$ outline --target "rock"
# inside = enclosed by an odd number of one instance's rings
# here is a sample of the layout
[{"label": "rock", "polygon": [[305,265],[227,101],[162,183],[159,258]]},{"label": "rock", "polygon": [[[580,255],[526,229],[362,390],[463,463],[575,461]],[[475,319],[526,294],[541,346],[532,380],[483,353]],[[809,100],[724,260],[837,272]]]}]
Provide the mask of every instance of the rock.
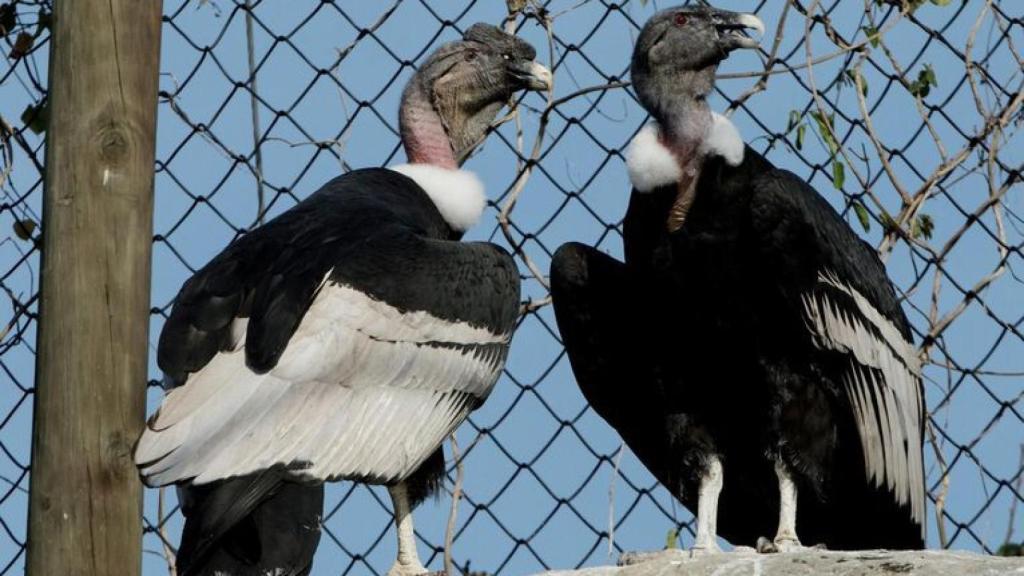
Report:
[{"label": "rock", "polygon": [[1024,558],[1011,558],[981,555],[969,552],[940,550],[918,551],[891,551],[881,550],[846,552],[815,550],[776,554],[759,554],[748,550],[691,558],[687,550],[668,550],[658,553],[626,553],[620,563],[625,565],[588,568],[572,571],[551,571],[541,576],[809,576],[1001,576],[1005,575],[1024,576]]}]

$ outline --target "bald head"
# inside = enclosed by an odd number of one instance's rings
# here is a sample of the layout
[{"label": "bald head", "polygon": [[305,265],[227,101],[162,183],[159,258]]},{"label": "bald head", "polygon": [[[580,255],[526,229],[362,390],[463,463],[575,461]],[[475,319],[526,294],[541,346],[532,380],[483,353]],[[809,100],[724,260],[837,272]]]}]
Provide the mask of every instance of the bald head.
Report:
[{"label": "bald head", "polygon": [[731,12],[702,6],[684,6],[664,10],[654,15],[643,27],[634,50],[631,67],[631,74],[635,89],[644,107],[655,116],[671,112],[669,108],[678,104],[679,96],[701,100],[712,90],[717,66],[736,48],[756,48],[757,42],[743,33],[744,29],[753,29],[763,33],[763,24],[756,16]]},{"label": "bald head", "polygon": [[537,52],[530,44],[491,25],[479,23],[468,28],[461,40],[445,44],[428,57],[405,90],[400,118],[402,135],[411,158],[416,152],[415,147],[422,145],[437,146],[438,142],[421,143],[421,132],[428,129],[420,124],[429,121],[430,112],[439,120],[454,158],[463,160],[481,140],[499,111],[514,93],[520,90],[543,90],[551,86],[551,72],[534,61]]}]

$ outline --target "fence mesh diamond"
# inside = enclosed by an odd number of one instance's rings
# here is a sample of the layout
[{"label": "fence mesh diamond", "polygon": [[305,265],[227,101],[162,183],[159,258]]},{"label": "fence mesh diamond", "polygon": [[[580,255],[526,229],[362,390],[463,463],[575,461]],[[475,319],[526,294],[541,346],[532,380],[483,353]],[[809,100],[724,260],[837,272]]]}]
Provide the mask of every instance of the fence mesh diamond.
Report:
[{"label": "fence mesh diamond", "polygon": [[[622,550],[660,547],[675,538],[685,547],[692,540],[691,517],[653,479],[586,404],[576,388],[548,304],[546,272],[551,254],[563,241],[580,240],[621,256],[621,220],[629,192],[621,152],[647,119],[628,87],[628,59],[639,26],[664,3],[640,0],[458,1],[395,0],[390,2],[217,0],[165,1],[159,108],[151,338],[154,343],[181,282],[236,236],[295,204],[331,177],[353,168],[403,162],[395,115],[402,86],[424,55],[477,21],[503,23],[534,44],[556,75],[554,92],[524,95],[468,164],[487,184],[491,205],[471,238],[492,240],[517,254],[524,281],[523,313],[507,369],[489,401],[457,432],[459,467],[449,444],[447,497],[423,505],[416,514],[420,552],[430,569],[442,568],[447,536],[456,571],[512,574],[606,562]],[[712,106],[730,114],[748,142],[774,162],[808,179],[885,258],[927,362],[929,545],[993,551],[1024,538],[1014,512],[1024,499],[1024,290],[1024,197],[1021,193],[1024,109],[1024,7],[1014,0],[965,2],[936,0],[740,0],[725,7],[757,13],[769,26],[759,53],[737,55],[723,66]],[[0,574],[21,572],[24,564],[43,180],[50,0],[0,0],[0,285],[6,316],[0,318]],[[394,557],[390,507],[382,489],[340,482],[329,489],[314,574],[384,573]],[[146,503],[145,574],[165,573],[182,525],[173,491],[149,491]],[[158,373],[151,353],[150,409],[159,401]],[[459,492],[457,515],[450,513],[450,493]]]}]

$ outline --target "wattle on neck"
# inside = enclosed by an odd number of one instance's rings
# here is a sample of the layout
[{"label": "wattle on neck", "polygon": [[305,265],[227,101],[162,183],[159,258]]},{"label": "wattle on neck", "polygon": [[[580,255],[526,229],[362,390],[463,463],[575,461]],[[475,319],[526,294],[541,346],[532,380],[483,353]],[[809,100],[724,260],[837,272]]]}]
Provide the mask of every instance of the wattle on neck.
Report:
[{"label": "wattle on neck", "polygon": [[680,169],[680,177],[677,183],[677,194],[667,217],[666,225],[669,232],[674,232],[683,226],[695,199],[697,182],[703,158],[703,145],[712,125],[712,114],[705,99],[686,94],[679,94],[669,108],[670,112],[659,115],[658,120],[662,130],[661,136],[662,142],[672,154]]},{"label": "wattle on neck", "polygon": [[487,204],[482,185],[474,173],[460,169],[459,157],[454,149],[452,137],[422,86],[414,83],[404,93],[399,116],[401,136],[409,163],[390,168],[412,179],[428,196],[448,226],[450,233],[448,239],[459,240],[464,232],[478,221]]},{"label": "wattle on neck", "polygon": [[429,97],[422,88],[417,86],[409,89],[403,97],[400,112],[400,134],[409,162],[413,164],[426,164],[454,170],[459,168],[450,138],[439,115],[434,108]]}]

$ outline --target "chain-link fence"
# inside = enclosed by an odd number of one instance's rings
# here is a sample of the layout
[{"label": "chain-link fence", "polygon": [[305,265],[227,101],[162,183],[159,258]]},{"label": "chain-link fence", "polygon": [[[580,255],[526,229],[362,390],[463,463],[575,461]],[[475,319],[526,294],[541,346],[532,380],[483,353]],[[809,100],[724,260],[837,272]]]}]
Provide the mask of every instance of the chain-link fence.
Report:
[{"label": "chain-link fence", "polygon": [[47,53],[49,49],[49,2],[0,3],[0,51],[4,60],[0,65],[0,222],[0,328],[0,574],[23,572],[27,519],[36,329],[36,316],[38,309],[40,224],[42,204]]},{"label": "chain-link fence", "polygon": [[[621,152],[646,119],[625,82],[633,39],[646,18],[667,4],[646,0],[453,1],[395,0],[390,2],[165,0],[159,113],[151,339],[155,343],[172,298],[186,277],[244,230],[284,210],[348,168],[401,163],[396,114],[401,87],[423,55],[477,21],[505,23],[534,44],[556,74],[554,94],[524,96],[468,165],[487,185],[492,205],[471,237],[489,239],[515,252],[522,265],[525,303],[507,370],[489,401],[457,433],[459,461],[448,445],[449,493],[459,493],[455,516],[448,497],[424,504],[415,514],[421,555],[430,568],[441,568],[447,548],[458,571],[516,574],[605,562],[622,550],[690,544],[690,515],[661,488],[584,402],[574,383],[553,322],[544,275],[552,253],[563,241],[580,240],[621,256],[620,223],[629,193]],[[747,141],[774,162],[807,178],[886,259],[923,352],[927,354],[929,545],[993,551],[1024,538],[1016,508],[1024,499],[1024,288],[1024,197],[1021,193],[1024,8],[1017,0],[736,0],[721,7],[758,13],[768,26],[760,54],[738,54],[724,65],[713,107],[730,113]],[[20,572],[24,563],[45,115],[45,67],[51,6],[48,0],[0,0],[0,239],[0,282],[5,316],[0,317],[0,574]],[[381,489],[340,482],[329,489],[314,574],[384,573],[395,550],[388,502]],[[181,523],[173,491],[150,491],[146,504],[145,574],[166,574]],[[160,398],[151,354],[150,409]]]}]

